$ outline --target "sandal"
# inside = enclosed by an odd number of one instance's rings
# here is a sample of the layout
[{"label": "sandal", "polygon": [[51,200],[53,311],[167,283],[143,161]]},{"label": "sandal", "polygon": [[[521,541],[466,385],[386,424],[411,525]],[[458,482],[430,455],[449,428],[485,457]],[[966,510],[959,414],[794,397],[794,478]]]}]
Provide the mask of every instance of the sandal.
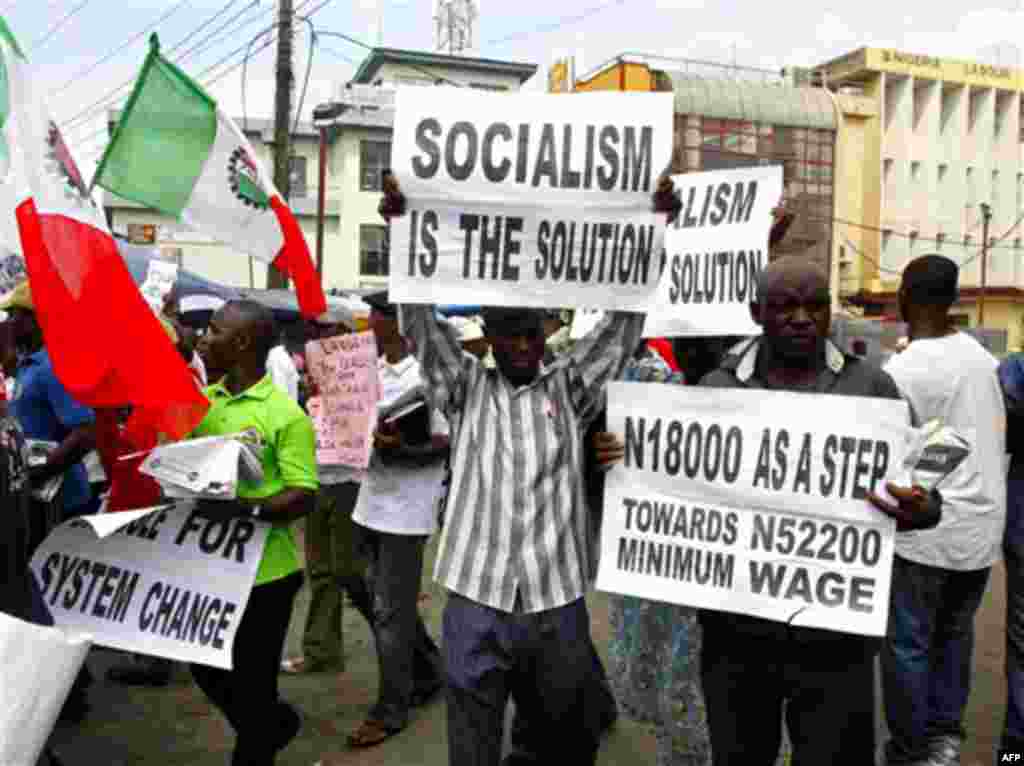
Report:
[{"label": "sandal", "polygon": [[295,675],[330,672],[337,670],[339,666],[335,664],[315,661],[310,660],[305,657],[300,656],[283,660],[281,664],[281,671],[287,674]]},{"label": "sandal", "polygon": [[349,746],[355,748],[366,748],[375,746],[399,733],[401,729],[389,727],[379,721],[365,720],[357,730],[348,737],[347,741]]}]

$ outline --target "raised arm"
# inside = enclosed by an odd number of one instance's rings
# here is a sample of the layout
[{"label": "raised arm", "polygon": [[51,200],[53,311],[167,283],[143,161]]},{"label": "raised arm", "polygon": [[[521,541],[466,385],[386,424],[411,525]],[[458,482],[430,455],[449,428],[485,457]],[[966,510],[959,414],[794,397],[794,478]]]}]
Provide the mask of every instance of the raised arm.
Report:
[{"label": "raised arm", "polygon": [[646,315],[632,312],[613,312],[608,315],[586,336],[578,342],[568,356],[568,363],[574,386],[573,401],[577,412],[583,415],[592,411],[603,401],[602,394],[607,383],[619,377],[634,354],[642,339],[643,328]]},{"label": "raised arm", "polygon": [[436,408],[447,414],[462,407],[465,396],[465,383],[469,370],[479,363],[473,356],[464,353],[453,328],[446,323],[437,322],[432,305],[400,305],[399,310],[401,332],[412,344],[414,353],[420,364],[420,373],[424,382],[428,398]]}]

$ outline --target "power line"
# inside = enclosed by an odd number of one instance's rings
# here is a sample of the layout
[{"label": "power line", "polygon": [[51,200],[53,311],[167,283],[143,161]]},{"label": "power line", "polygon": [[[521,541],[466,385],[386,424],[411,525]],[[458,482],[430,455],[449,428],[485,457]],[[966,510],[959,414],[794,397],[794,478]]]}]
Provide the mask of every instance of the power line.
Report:
[{"label": "power line", "polygon": [[[273,31],[279,24],[275,23],[262,30],[244,46],[237,48],[195,76],[195,80],[200,80],[235,56],[245,48],[246,52],[242,59],[234,63],[228,68],[202,83],[206,87],[210,87],[241,67],[276,41]],[[99,129],[81,139],[80,142],[86,142],[107,132],[108,128],[104,125]],[[333,0],[325,0],[305,16],[304,20],[309,19]],[[267,32],[271,33],[266,41],[254,50],[249,50],[252,44]],[[300,10],[305,6],[310,4],[313,0],[303,0],[295,10]],[[102,149],[86,156],[90,159],[102,153]],[[311,29],[313,25],[309,21]]]},{"label": "power line", "polygon": [[61,93],[79,80],[87,76],[128,48],[191,1],[192,0],[180,0],[160,17],[94,63],[73,76],[55,92]]},{"label": "power line", "polygon": [[[915,240],[919,242],[927,242],[937,244],[965,247],[969,247],[973,244],[967,239],[961,241],[935,237],[936,238],[923,237],[913,234],[898,232],[888,228],[875,226],[836,217],[837,218],[806,216],[806,220],[822,223],[839,223],[856,228],[877,233],[881,233],[900,238]],[[1015,248],[1007,247],[1003,249],[1017,249]]]},{"label": "power line", "polygon": [[[1024,212],[1023,210],[1013,225],[1002,235],[994,240],[988,250],[990,251],[997,248],[998,243],[1004,240],[1024,222]],[[985,250],[983,246],[977,253],[960,264],[960,268],[967,266],[982,255]],[[1015,248],[1003,248],[1006,249],[1017,249]]]},{"label": "power line", "polygon": [[[868,256],[849,240],[844,234],[842,237],[846,245],[860,258],[874,266],[881,272],[901,276],[903,271],[892,269],[882,266],[880,262]],[[998,249],[1017,250],[1017,248],[997,248],[998,243],[1006,239],[1024,223],[1024,212],[1023,210],[1013,225],[1001,235],[993,240],[988,250]],[[957,265],[962,269],[974,262],[984,253],[984,247]],[[967,247],[966,242],[961,245]]]},{"label": "power line", "polygon": [[[206,44],[217,35],[248,12],[253,8],[259,6],[259,0],[252,0],[252,1],[197,43],[181,54],[180,59],[183,60],[194,54],[200,54],[210,48]],[[257,13],[245,23],[231,31],[235,34],[251,24],[261,16]]]},{"label": "power line", "polygon": [[488,42],[488,46],[500,45],[535,35],[554,31],[562,27],[580,22],[611,8],[624,5],[627,0],[613,0],[603,4],[589,8],[578,14],[560,19],[537,27],[532,30],[514,33]]},{"label": "power line", "polygon": [[[205,28],[209,26],[234,5],[239,0],[229,0],[215,15],[168,50],[166,55],[176,64],[180,64],[211,49],[223,39],[233,37],[260,19],[261,15],[265,15],[268,11],[261,11],[212,42],[210,40],[250,10],[259,5],[259,0],[254,0],[189,49],[174,57],[170,56]],[[136,78],[131,78],[120,85],[67,120],[62,126],[65,131],[72,131],[86,124],[116,101],[126,91],[130,90]],[[243,45],[205,69],[198,75],[197,79],[221,66],[230,58],[242,50]],[[78,140],[86,141],[105,132],[105,128],[100,128]],[[310,12],[310,16],[316,13],[333,0],[326,0]],[[296,10],[300,10],[314,0],[305,0],[298,5]],[[271,26],[262,30],[255,38],[273,29]]]},{"label": "power line", "polygon": [[33,54],[42,47],[58,33],[63,26],[87,6],[93,0],[82,0],[79,4],[75,6],[62,17],[38,40],[33,45]]},{"label": "power line", "polygon": [[338,59],[346,62],[354,66],[358,66],[360,64],[356,60],[333,49],[325,46],[321,43],[318,43],[320,50]]},{"label": "power line", "polygon": [[[268,39],[255,49],[250,52],[245,59],[236,63],[222,72],[202,84],[206,87],[210,87],[240,68],[247,60],[250,60],[269,47],[276,41],[276,37],[272,34]],[[102,154],[105,149],[105,143],[98,148],[98,149],[88,153],[85,159],[92,159]],[[105,126],[82,140],[86,141],[91,138],[106,132],[109,129]]]},{"label": "power line", "polygon": [[[62,123],[62,128],[66,131],[73,129],[88,121],[104,108],[117,99],[120,93],[130,88],[136,79],[132,77],[119,85]],[[177,43],[168,50],[166,55],[170,56],[197,35],[213,23],[239,0],[228,0],[215,14],[189,33]],[[184,55],[175,62],[184,61]]]}]

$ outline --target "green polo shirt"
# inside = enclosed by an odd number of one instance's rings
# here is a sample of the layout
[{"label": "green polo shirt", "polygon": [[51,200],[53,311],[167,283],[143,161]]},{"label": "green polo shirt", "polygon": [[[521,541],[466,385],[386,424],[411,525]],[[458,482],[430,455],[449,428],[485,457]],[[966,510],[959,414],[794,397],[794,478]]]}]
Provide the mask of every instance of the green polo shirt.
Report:
[{"label": "green polo shirt", "polygon": [[[209,411],[194,433],[194,437],[225,435],[254,430],[261,436],[261,460],[265,479],[258,484],[239,482],[238,496],[247,499],[259,499],[273,496],[286,489],[302,488],[315,492],[319,488],[315,454],[316,438],[311,420],[287,394],[273,384],[269,375],[247,390],[233,397],[221,382],[208,387],[205,392],[211,404]],[[301,569],[296,544],[289,524],[274,524],[268,535],[264,552],[255,581],[257,586],[283,578]]]}]

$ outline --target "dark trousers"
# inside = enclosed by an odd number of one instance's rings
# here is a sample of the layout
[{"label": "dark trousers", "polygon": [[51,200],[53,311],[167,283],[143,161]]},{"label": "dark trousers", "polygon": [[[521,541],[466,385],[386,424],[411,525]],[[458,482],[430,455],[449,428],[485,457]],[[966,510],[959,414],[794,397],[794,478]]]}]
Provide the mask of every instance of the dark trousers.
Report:
[{"label": "dark trousers", "polygon": [[887,746],[887,756],[890,764],[910,763],[927,757],[929,739],[941,736],[963,737],[962,717],[969,696],[974,638],[974,620],[988,581],[989,569],[962,572],[921,565],[896,556],[893,566],[888,634],[882,657],[882,673],[886,712],[891,739]]},{"label": "dark trousers", "polygon": [[865,641],[864,651],[851,653],[846,642],[843,651],[831,651],[827,641],[821,648],[785,639],[721,635],[705,630],[701,649],[702,679],[714,766],[774,766],[781,746],[783,710],[792,748],[792,766],[826,766],[830,764],[873,765],[875,756],[874,699],[874,654]]},{"label": "dark trousers", "polygon": [[295,597],[303,583],[302,573],[295,574],[267,584],[254,587],[237,632],[233,648],[233,667],[231,671],[194,664],[191,668],[194,679],[210,700],[225,716],[237,734],[232,766],[272,766],[277,751],[283,747],[294,733],[297,724],[295,711],[278,698],[279,666]]},{"label": "dark trousers", "polygon": [[367,581],[372,599],[372,617],[371,628],[374,635],[379,667],[378,700],[368,717],[395,731],[407,726],[413,695],[434,692],[443,680],[442,661],[440,651],[428,632],[419,613],[418,604],[426,537],[384,533],[363,528],[361,532],[363,549],[368,559]]},{"label": "dark trousers", "polygon": [[444,646],[447,687],[449,766],[498,766],[501,758],[505,711],[510,696],[519,710],[530,712],[530,725],[518,733],[531,738],[520,754],[510,756],[509,763],[523,764],[558,763],[562,766],[591,766],[595,763],[599,737],[599,704],[595,704],[594,660],[589,634],[591,624],[583,598],[560,608],[532,614],[504,613],[451,593],[444,613]]},{"label": "dark trousers", "polygon": [[1024,480],[1009,480],[1008,485],[1007,520],[1004,537],[1004,555],[1007,583],[1007,609],[1006,664],[1008,695],[1006,716],[1001,744],[1004,750],[1024,753]]},{"label": "dark trousers", "polygon": [[[599,739],[614,724],[618,717],[618,706],[604,666],[588,632],[587,638],[593,663],[591,696],[589,704],[593,706],[595,714],[590,717],[596,728],[595,736]],[[547,743],[541,742],[532,734],[532,729],[535,725],[532,721],[531,711],[516,708],[511,728],[509,753],[504,766],[511,766],[517,763],[533,763],[542,762],[549,748]],[[538,752],[532,750],[539,745],[545,749]]]}]

